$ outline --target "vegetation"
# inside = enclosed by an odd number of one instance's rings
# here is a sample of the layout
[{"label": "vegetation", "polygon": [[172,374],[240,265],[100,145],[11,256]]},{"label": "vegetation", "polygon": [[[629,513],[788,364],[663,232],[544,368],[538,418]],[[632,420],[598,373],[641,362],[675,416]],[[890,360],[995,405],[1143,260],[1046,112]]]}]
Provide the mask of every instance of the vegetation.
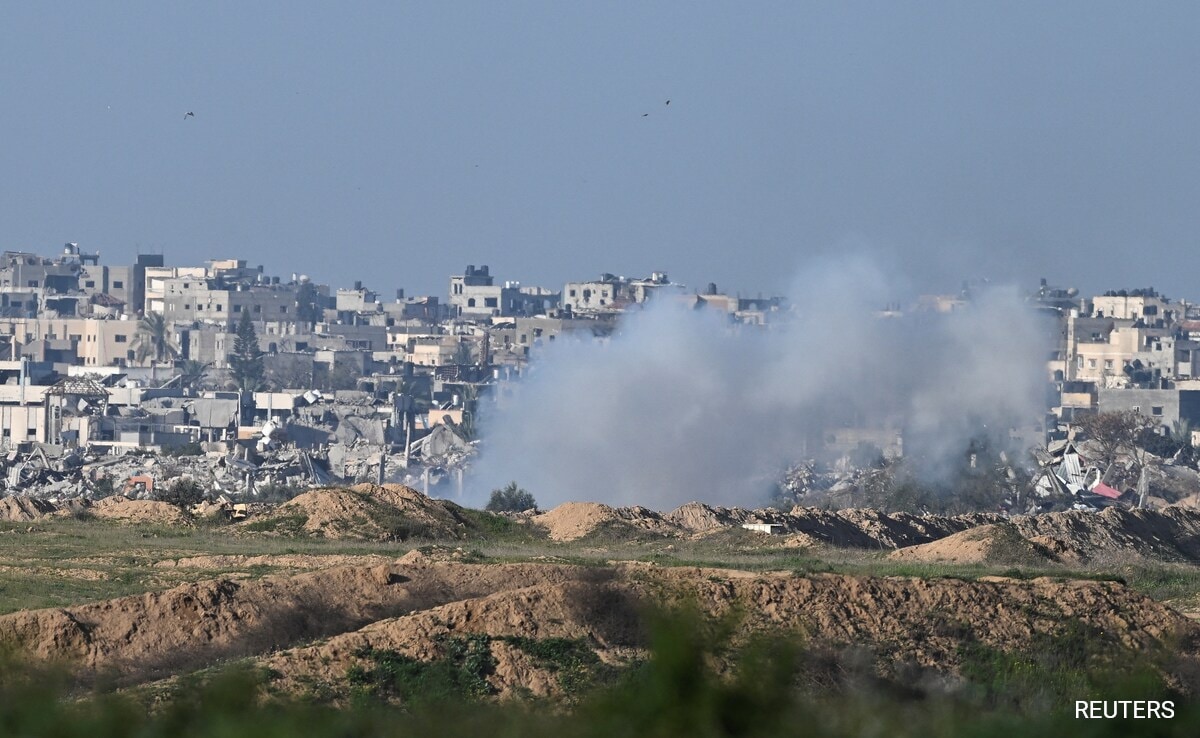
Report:
[{"label": "vegetation", "polygon": [[190,478],[179,478],[157,493],[157,497],[160,501],[167,502],[186,510],[207,499],[207,491],[203,485]]},{"label": "vegetation", "polygon": [[354,656],[368,661],[369,667],[353,666],[347,675],[347,681],[357,689],[357,696],[381,699],[396,699],[408,705],[430,702],[439,703],[487,696],[494,691],[486,679],[496,667],[490,648],[491,638],[485,635],[441,639],[439,643],[442,654],[440,658],[428,662],[420,661],[391,650],[360,649]]},{"label": "vegetation", "polygon": [[263,384],[265,372],[262,353],[260,349],[256,332],[249,313],[243,310],[237,326],[233,353],[229,355],[228,360],[233,380],[239,390],[246,391],[257,391]]},{"label": "vegetation", "polygon": [[287,535],[299,535],[303,530],[304,525],[308,522],[308,515],[301,513],[289,515],[279,515],[250,522],[246,527],[248,531],[275,533]]},{"label": "vegetation", "polygon": [[493,490],[485,509],[490,512],[521,512],[536,509],[537,504],[532,494],[518,487],[517,483],[513,481],[503,488]]},{"label": "vegetation", "polygon": [[161,313],[149,312],[139,322],[133,344],[136,358],[140,362],[150,358],[158,362],[173,359],[178,355],[178,350],[174,345],[171,339],[170,325]]},{"label": "vegetation", "polygon": [[[924,678],[919,670],[883,677],[867,672],[850,656],[815,652],[783,634],[735,644],[726,628],[684,611],[658,617],[651,633],[650,658],[625,670],[613,683],[586,689],[570,710],[539,709],[537,703],[492,703],[487,677],[495,667],[486,635],[444,639],[441,658],[423,663],[393,651],[364,649],[356,654],[367,663],[347,674],[357,697],[344,707],[266,697],[271,675],[244,667],[187,678],[148,710],[129,695],[102,691],[82,699],[69,699],[63,675],[9,663],[0,666],[0,732],[9,735],[68,738],[127,735],[196,738],[465,735],[494,736],[746,736],[937,736],[1064,735],[1092,736],[1195,735],[1200,729],[1200,705],[1175,693],[1147,663],[1118,671],[1095,655],[1087,633],[1066,631],[1021,654],[1002,654],[974,644],[962,650],[965,684],[954,686]],[[1168,720],[1075,720],[1074,699],[1173,699],[1175,718]],[[554,661],[570,663],[574,646],[568,641],[513,641]]]},{"label": "vegetation", "polygon": [[199,456],[203,455],[204,451],[200,443],[187,443],[176,446],[164,448],[161,453],[164,456],[170,457]]},{"label": "vegetation", "polygon": [[199,389],[205,386],[205,377],[208,370],[211,366],[211,363],[205,363],[192,359],[188,359],[177,362],[176,368],[181,374],[181,387],[185,389]]},{"label": "vegetation", "polygon": [[532,657],[535,665],[555,673],[560,689],[569,697],[579,696],[599,685],[615,681],[617,674],[616,668],[603,664],[585,639],[552,638],[538,639],[516,636],[499,639],[516,647]]},{"label": "vegetation", "polygon": [[1149,432],[1153,432],[1157,426],[1157,421],[1137,411],[1131,411],[1106,412],[1083,416],[1076,420],[1076,424],[1083,433],[1098,446],[1100,457],[1098,461],[1107,469],[1114,465],[1119,455],[1128,454],[1133,457],[1139,472],[1146,462],[1145,448],[1138,442]]}]

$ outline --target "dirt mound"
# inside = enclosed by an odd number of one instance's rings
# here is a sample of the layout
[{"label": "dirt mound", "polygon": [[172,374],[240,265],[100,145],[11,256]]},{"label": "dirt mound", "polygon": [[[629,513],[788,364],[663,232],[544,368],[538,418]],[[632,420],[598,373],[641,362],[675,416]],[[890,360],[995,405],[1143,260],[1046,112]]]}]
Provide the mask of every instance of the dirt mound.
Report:
[{"label": "dirt mound", "polygon": [[1047,561],[1069,564],[1079,564],[1108,559],[1123,559],[1131,556],[1170,562],[1200,562],[1200,511],[1174,506],[1159,511],[1108,508],[1099,513],[1072,511],[1013,518],[1010,522],[979,527],[926,544],[905,548],[891,554],[893,559],[922,561],[949,561],[961,563],[1029,564]]},{"label": "dirt mound", "polygon": [[433,564],[417,553],[388,566],[344,567],[303,574],[237,581],[225,578],[183,585],[163,592],[126,597],[94,604],[21,612],[0,616],[0,644],[11,642],[33,657],[65,662],[79,668],[81,674],[114,673],[124,682],[131,683],[197,668],[223,658],[247,656],[284,647],[300,641],[356,629],[379,619],[523,585],[564,580],[568,576],[558,567],[530,564],[480,566]]},{"label": "dirt mound", "polygon": [[889,554],[889,558],[902,561],[941,562],[968,564],[984,564],[1031,565],[1058,561],[1058,557],[1052,549],[1043,542],[1026,539],[1012,523],[998,523],[976,527],[927,543],[901,548]]},{"label": "dirt mound", "polygon": [[111,496],[98,501],[89,508],[94,517],[138,524],[173,525],[184,525],[189,523],[189,517],[177,507],[166,502],[146,500],[133,500],[120,496]]},{"label": "dirt mound", "polygon": [[822,544],[842,547],[888,549],[924,543],[981,525],[1002,520],[999,516],[982,514],[957,516],[921,516],[905,513],[883,513],[870,509],[827,510],[812,508],[795,507],[787,513],[778,510],[713,507],[693,501],[663,516],[665,521],[693,534],[705,535],[750,523],[779,525],[782,532],[809,545]]},{"label": "dirt mound", "polygon": [[559,693],[553,669],[521,653],[520,642],[566,638],[586,645],[601,663],[621,665],[645,656],[641,613],[646,603],[675,598],[697,603],[711,615],[742,612],[741,633],[785,629],[802,634],[814,646],[860,645],[881,653],[881,669],[908,662],[953,673],[963,642],[1011,651],[1027,648],[1035,637],[1062,635],[1074,623],[1111,647],[1149,650],[1181,636],[1190,656],[1195,656],[1200,627],[1161,604],[1112,582],[1023,581],[995,578],[986,581],[930,580],[822,575],[815,576],[761,575],[710,569],[669,569],[634,564],[611,569],[609,578],[539,583],[381,621],[321,643],[274,654],[260,662],[278,676],[274,685],[284,691],[346,693],[345,674],[369,670],[378,654],[395,653],[424,663],[444,659],[454,639],[484,638],[497,667],[487,680],[500,696],[526,690],[540,696]]},{"label": "dirt mound", "polygon": [[[222,659],[258,656],[273,670],[279,689],[337,694],[349,688],[348,674],[372,668],[381,654],[397,654],[423,662],[448,658],[465,644],[485,648],[496,666],[487,679],[496,693],[556,694],[559,675],[535,644],[561,638],[588,650],[596,663],[619,665],[644,656],[643,613],[647,607],[688,601],[713,616],[740,612],[740,633],[783,629],[802,634],[813,646],[861,645],[880,655],[880,669],[908,662],[953,672],[965,641],[1005,650],[1027,649],[1035,637],[1059,635],[1072,625],[1084,628],[1092,642],[1141,650],[1171,642],[1186,659],[1197,656],[1200,627],[1169,608],[1114,582],[991,579],[976,581],[823,575],[761,574],[721,569],[667,568],[642,563],[594,567],[553,564],[468,564],[433,561],[416,550],[389,565],[349,567],[245,581],[219,579],[180,586],[168,591],[67,608],[16,613],[0,617],[0,641],[14,641],[25,653],[76,665],[83,675],[112,672],[127,684],[206,666]],[[329,640],[306,646],[296,645],[323,637]]]},{"label": "dirt mound", "polygon": [[892,549],[928,542],[977,526],[1002,521],[1001,516],[984,514],[953,516],[921,516],[904,513],[883,513],[869,509],[827,510],[797,507],[788,512],[768,508],[752,509],[715,507],[699,502],[691,502],[662,515],[642,507],[613,508],[597,503],[570,502],[535,516],[531,520],[547,529],[552,540],[571,541],[605,532],[612,534],[650,534],[658,536],[704,536],[738,528],[747,523],[774,524],[793,541],[802,541],[807,545],[828,545],[853,548]]},{"label": "dirt mound", "polygon": [[41,518],[53,513],[57,509],[53,504],[40,500],[23,497],[6,496],[0,498],[0,521],[13,522],[27,522]]},{"label": "dirt mound", "polygon": [[304,692],[317,683],[336,693],[347,685],[339,678],[354,669],[370,669],[373,654],[394,652],[425,663],[444,658],[452,640],[482,635],[491,637],[487,647],[496,664],[487,681],[500,696],[526,691],[535,696],[552,696],[560,691],[552,670],[536,663],[511,641],[517,639],[541,640],[553,638],[583,641],[605,661],[622,661],[641,652],[640,622],[632,599],[611,582],[596,582],[573,571],[574,581],[540,584],[506,590],[371,624],[360,630],[337,636],[321,644],[293,649],[268,657],[261,662],[277,677],[272,686],[290,692]]},{"label": "dirt mound", "polygon": [[557,541],[571,541],[601,533],[608,533],[619,536],[645,534],[660,536],[680,535],[681,530],[657,512],[640,506],[620,508],[613,508],[599,503],[581,502],[566,502],[546,512],[535,515],[531,518],[532,522],[547,529],[550,539]]},{"label": "dirt mound", "polygon": [[743,522],[740,510],[732,510],[721,507],[714,507],[698,502],[689,502],[664,515],[665,520],[691,532],[704,533],[715,531],[739,525]]},{"label": "dirt mound", "polygon": [[300,495],[263,516],[259,516],[242,524],[252,530],[303,533],[335,539],[390,540],[405,540],[412,537],[431,538],[461,538],[469,529],[469,522],[454,503],[429,498],[417,491],[402,485],[376,485],[364,484],[349,488],[334,488],[314,490]]},{"label": "dirt mound", "polygon": [[1050,548],[1058,559],[1065,562],[1087,562],[1113,556],[1131,555],[1166,561],[1200,562],[1200,511],[1172,506],[1159,511],[1110,507],[1098,513],[1072,511],[1014,518],[1013,523],[1024,537]]}]

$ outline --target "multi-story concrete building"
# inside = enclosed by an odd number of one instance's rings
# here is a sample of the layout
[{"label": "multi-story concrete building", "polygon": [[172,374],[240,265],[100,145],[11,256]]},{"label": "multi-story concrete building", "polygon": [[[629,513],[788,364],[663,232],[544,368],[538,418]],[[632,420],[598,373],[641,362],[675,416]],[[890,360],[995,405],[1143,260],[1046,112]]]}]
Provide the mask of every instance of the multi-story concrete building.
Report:
[{"label": "multi-story concrete building", "polygon": [[449,302],[453,315],[468,318],[484,318],[516,315],[524,309],[525,297],[521,292],[519,283],[506,282],[503,286],[497,285],[486,264],[478,268],[469,264],[463,275],[451,276],[450,281],[450,291]]},{"label": "multi-story concrete building", "polygon": [[606,273],[594,281],[565,283],[561,298],[561,304],[564,308],[576,313],[597,312],[609,312],[622,310],[633,304],[646,302],[658,293],[684,294],[685,289],[683,285],[672,283],[665,272],[654,272],[649,279],[631,279]]}]

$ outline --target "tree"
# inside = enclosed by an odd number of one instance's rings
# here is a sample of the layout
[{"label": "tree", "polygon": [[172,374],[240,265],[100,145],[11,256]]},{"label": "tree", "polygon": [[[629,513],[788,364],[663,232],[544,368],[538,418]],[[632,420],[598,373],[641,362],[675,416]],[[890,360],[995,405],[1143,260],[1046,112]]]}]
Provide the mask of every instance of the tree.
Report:
[{"label": "tree", "polygon": [[1110,473],[1115,467],[1119,456],[1124,453],[1134,462],[1131,471],[1136,470],[1139,498],[1138,507],[1144,506],[1148,488],[1147,468],[1150,455],[1146,448],[1144,438],[1149,433],[1153,433],[1158,425],[1157,421],[1134,410],[1098,413],[1080,418],[1076,424],[1098,448],[1101,462],[1105,467],[1101,480],[1107,482]]},{"label": "tree", "polygon": [[1156,421],[1136,411],[1103,412],[1081,417],[1076,420],[1076,425],[1096,446],[1100,457],[1098,461],[1110,468],[1122,453],[1129,454],[1139,464],[1144,461],[1145,452],[1138,442],[1144,432],[1155,428]]},{"label": "tree", "polygon": [[228,359],[233,379],[238,388],[243,391],[256,391],[263,385],[264,375],[264,364],[256,333],[248,312],[242,312],[237,328],[233,354],[229,355]]},{"label": "tree", "polygon": [[178,351],[171,341],[170,327],[162,314],[151,312],[143,317],[139,322],[136,335],[134,340],[135,356],[139,362],[152,358],[157,362],[161,362],[167,359],[173,359],[178,355]]},{"label": "tree", "polygon": [[517,483],[513,481],[503,488],[493,490],[489,501],[485,509],[491,512],[520,512],[537,509],[537,502],[530,493],[518,487]]},{"label": "tree", "polygon": [[212,363],[205,363],[192,359],[188,359],[177,363],[176,368],[181,374],[180,384],[183,389],[198,389],[203,387],[205,373]]}]

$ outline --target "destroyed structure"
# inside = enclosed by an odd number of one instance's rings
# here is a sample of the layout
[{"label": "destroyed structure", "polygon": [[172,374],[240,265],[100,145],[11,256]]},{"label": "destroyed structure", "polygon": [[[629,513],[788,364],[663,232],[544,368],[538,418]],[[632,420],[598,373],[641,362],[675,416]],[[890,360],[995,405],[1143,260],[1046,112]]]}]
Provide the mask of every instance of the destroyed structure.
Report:
[{"label": "destroyed structure", "polygon": [[[12,250],[0,256],[0,420],[4,458],[0,484],[5,494],[56,500],[100,497],[115,493],[151,498],[179,479],[193,481],[213,496],[267,496],[277,490],[356,482],[395,482],[449,496],[461,494],[464,470],[476,451],[475,420],[481,403],[496,386],[517,378],[538,349],[563,335],[607,336],[619,314],[661,294],[689,300],[686,289],[658,273],[645,280],[603,276],[615,299],[582,304],[562,300],[563,291],[496,281],[488,266],[472,266],[450,279],[448,300],[434,296],[407,297],[401,289],[390,302],[358,282],[348,289],[332,289],[295,273],[286,281],[237,259],[213,260],[202,266],[168,266],[161,255],[140,255],[132,266],[111,266],[69,243],[57,257]],[[690,300],[728,312],[732,319],[764,325],[782,302],[720,303],[715,287]],[[238,363],[238,328],[248,317],[258,349]],[[256,366],[251,376],[239,376],[239,366]]]},{"label": "destroyed structure", "polygon": [[[621,315],[655,299],[725,314],[730,322],[767,329],[790,316],[783,298],[729,296],[712,284],[693,292],[658,271],[645,279],[606,274],[551,290],[496,278],[488,266],[470,265],[449,279],[448,296],[407,296],[401,288],[390,301],[358,282],[348,289],[332,289],[300,274],[281,279],[238,259],[213,260],[202,266],[167,266],[162,255],[139,255],[131,266],[101,265],[99,256],[68,243],[57,257],[12,250],[0,256],[0,416],[4,493],[55,500],[120,493],[147,497],[178,479],[193,479],[213,496],[261,494],[333,483],[392,482],[451,497],[461,492],[463,474],[476,451],[475,422],[483,402],[504,397],[506,384],[519,378],[541,348],[568,334],[603,340]],[[1053,318],[1055,350],[1047,364],[1047,408],[1029,490],[1013,490],[1012,512],[1026,512],[1041,499],[1068,499],[1082,507],[1144,503],[1147,490],[1130,496],[1108,484],[1068,437],[1074,419],[1099,412],[1132,409],[1153,419],[1163,434],[1200,429],[1200,308],[1142,289],[1088,297],[1043,282],[1028,303]],[[782,475],[781,487],[794,501],[815,492],[854,503],[854,492],[882,473],[861,458],[865,450],[885,461],[904,457],[903,428],[831,428],[819,464],[798,455],[797,465]],[[913,306],[887,305],[880,318],[916,311],[951,312],[971,303],[970,284],[960,294],[923,296]],[[254,334],[250,354],[239,358],[239,327],[247,322]],[[149,477],[152,483],[127,485],[129,480]]]}]

